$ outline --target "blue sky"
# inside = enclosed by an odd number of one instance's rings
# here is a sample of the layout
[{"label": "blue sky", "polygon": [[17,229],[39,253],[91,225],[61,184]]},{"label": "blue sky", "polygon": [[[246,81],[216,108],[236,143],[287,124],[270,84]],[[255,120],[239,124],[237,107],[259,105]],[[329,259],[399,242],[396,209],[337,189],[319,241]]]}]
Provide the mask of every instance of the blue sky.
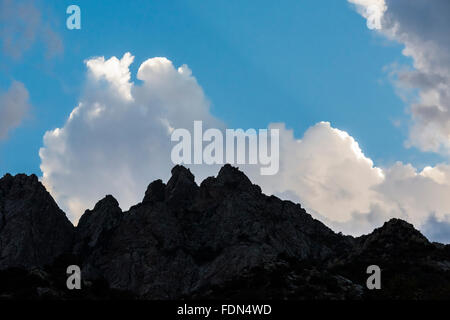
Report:
[{"label": "blue sky", "polygon": [[[390,165],[395,161],[410,162],[420,168],[443,160],[440,156],[406,148],[408,116],[405,111],[406,106],[396,93],[385,67],[394,64],[411,65],[411,60],[400,53],[404,45],[389,41],[368,29],[365,20],[346,1],[259,1],[257,6],[253,1],[80,1],[76,2],[82,13],[82,30],[69,30],[65,28],[67,1],[39,2],[43,15],[51,21],[54,30],[62,39],[65,51],[51,58],[47,58],[42,43],[36,42],[18,61],[1,52],[1,65],[0,88],[5,92],[13,79],[23,82],[30,93],[31,113],[19,127],[11,132],[7,141],[0,142],[0,172],[41,174],[38,152],[45,131],[62,126],[71,111],[77,105],[86,71],[83,60],[96,56],[121,56],[129,50],[136,57],[131,69],[133,78],[140,63],[150,57],[163,56],[172,60],[175,66],[187,63],[212,104],[212,113],[226,122],[229,127],[264,128],[271,122],[285,122],[299,138],[307,128],[319,121],[330,121],[332,125],[348,132],[358,141],[364,153],[380,166]],[[393,125],[397,120],[402,122],[400,127]]]}]

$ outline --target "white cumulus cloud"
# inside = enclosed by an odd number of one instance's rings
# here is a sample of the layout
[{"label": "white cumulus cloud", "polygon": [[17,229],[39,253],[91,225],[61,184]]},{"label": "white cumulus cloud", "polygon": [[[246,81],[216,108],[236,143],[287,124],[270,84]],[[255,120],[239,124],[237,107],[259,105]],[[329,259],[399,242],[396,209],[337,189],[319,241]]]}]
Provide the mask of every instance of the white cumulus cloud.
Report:
[{"label": "white cumulus cloud", "polygon": [[450,198],[446,195],[450,194],[450,166],[445,164],[425,168],[420,171],[409,164],[398,163],[388,168],[376,167],[371,159],[364,155],[355,139],[343,131],[332,127],[329,122],[320,122],[306,131],[302,139],[295,139],[292,130],[287,130],[283,124],[270,125],[280,129],[280,171],[277,175],[268,177],[259,176],[252,171],[249,171],[253,179],[262,185],[263,190],[300,203],[311,213],[338,231],[356,235],[370,232],[388,219],[395,217],[404,219],[432,234],[429,223],[430,219],[446,223],[450,222]]},{"label": "white cumulus cloud", "polygon": [[363,154],[356,141],[345,132],[331,127],[329,122],[321,122],[307,130],[301,140],[296,140],[292,130],[287,130],[283,124],[273,124],[270,128],[278,128],[280,132],[280,170],[278,175],[259,178],[255,176],[255,180],[260,180],[269,193],[295,194],[304,206],[317,212],[325,213],[337,221],[348,221],[354,211],[368,212],[371,199],[375,196],[372,187],[382,182],[384,178],[383,171],[379,168],[374,167],[373,162]]},{"label": "white cumulus cloud", "polygon": [[[40,150],[42,177],[43,182],[64,209],[68,212],[71,219],[76,222],[83,212],[106,194],[113,194],[125,209],[141,201],[148,183],[159,178],[167,178],[173,165],[170,159],[170,128],[191,128],[193,120],[203,120],[206,127],[219,127],[224,126],[209,113],[209,103],[200,87],[187,66],[181,66],[177,70],[167,58],[153,58],[142,63],[136,77],[143,82],[138,85],[131,82],[129,67],[135,57],[127,53],[120,59],[113,57],[106,60],[102,57],[86,60],[88,71],[85,89],[79,103],[73,110],[63,127],[47,132],[44,137],[44,146]],[[205,174],[212,174],[207,167]]]}]

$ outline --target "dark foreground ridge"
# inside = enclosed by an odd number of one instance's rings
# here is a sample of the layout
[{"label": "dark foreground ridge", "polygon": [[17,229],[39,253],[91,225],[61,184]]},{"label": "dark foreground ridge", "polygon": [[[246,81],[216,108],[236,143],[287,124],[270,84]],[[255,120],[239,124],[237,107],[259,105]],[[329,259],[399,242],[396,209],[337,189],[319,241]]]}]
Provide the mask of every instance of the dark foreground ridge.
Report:
[{"label": "dark foreground ridge", "polygon": [[[409,223],[394,218],[370,234],[357,238],[337,234],[320,222],[312,218],[300,205],[271,196],[267,196],[240,171],[226,164],[215,177],[209,177],[198,186],[189,170],[181,166],[174,167],[168,184],[158,180],[149,185],[142,202],[123,213],[114,197],[108,195],[82,216],[77,227],[72,225],[49,194],[34,175],[5,175],[0,181],[0,299],[24,298],[37,299],[108,299],[121,298],[144,299],[221,299],[225,298],[282,299],[417,299],[450,298],[450,246],[430,242]],[[66,268],[70,265],[80,265],[82,272],[82,290],[68,290],[66,286]],[[378,265],[381,269],[381,290],[368,290],[366,286],[367,275],[366,270],[369,265]]]}]

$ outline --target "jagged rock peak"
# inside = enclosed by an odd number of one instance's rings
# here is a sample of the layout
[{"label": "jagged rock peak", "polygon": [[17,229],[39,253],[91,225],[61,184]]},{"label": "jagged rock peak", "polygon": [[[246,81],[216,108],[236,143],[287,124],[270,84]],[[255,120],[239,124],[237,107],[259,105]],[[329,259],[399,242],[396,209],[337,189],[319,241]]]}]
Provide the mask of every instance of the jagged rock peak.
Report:
[{"label": "jagged rock peak", "polygon": [[229,185],[234,187],[239,186],[245,187],[249,187],[253,185],[252,183],[246,175],[241,171],[240,171],[238,167],[234,167],[229,164],[225,164],[220,170],[217,177],[217,182],[224,185]]},{"label": "jagged rock peak", "polygon": [[361,245],[361,251],[357,254],[363,253],[364,256],[369,257],[374,257],[388,254],[387,255],[393,259],[401,259],[419,255],[425,250],[431,246],[431,244],[425,236],[424,236],[410,224],[400,219],[391,219],[381,227],[376,229],[370,234],[357,238]]},{"label": "jagged rock peak", "polygon": [[19,186],[17,187],[28,186],[36,186],[34,187],[45,189],[39,181],[37,176],[34,174],[29,175],[23,174],[18,174],[14,176],[10,175],[12,174],[7,173],[0,179],[0,183],[3,187],[4,188],[9,189],[14,185]]},{"label": "jagged rock peak", "polygon": [[175,183],[179,180],[182,179],[188,181],[194,182],[195,184],[195,178],[194,176],[189,169],[181,165],[177,165],[172,168],[171,173],[172,175],[168,183],[168,187],[169,186]]},{"label": "jagged rock peak", "polygon": [[38,179],[36,175],[34,174],[29,175],[21,173],[19,174],[14,175],[14,176],[9,173],[6,173],[0,180],[5,179],[10,179],[12,178],[24,181],[37,181]]},{"label": "jagged rock peak", "polygon": [[104,198],[97,202],[94,208],[94,211],[111,208],[119,207],[119,204],[117,200],[111,195],[106,195]]},{"label": "jagged rock peak", "polygon": [[92,223],[99,224],[99,227],[104,224],[110,224],[110,222],[120,219],[123,214],[118,202],[112,195],[106,195],[104,198],[97,202],[93,210],[86,210],[80,219],[77,227],[78,229],[83,228],[87,225]]},{"label": "jagged rock peak", "polygon": [[401,237],[403,240],[406,239],[413,240],[421,242],[428,242],[427,238],[420,233],[417,229],[415,229],[413,225],[403,220],[397,218],[393,218],[388,221],[384,223],[382,227],[375,229],[372,234],[373,237],[387,236],[397,238]]},{"label": "jagged rock peak", "polygon": [[390,220],[386,221],[383,225],[384,228],[388,228],[386,227],[393,228],[403,228],[411,230],[416,230],[413,225],[409,223],[404,220],[397,218],[391,218]]},{"label": "jagged rock peak", "polygon": [[165,189],[165,201],[169,203],[173,207],[180,207],[188,206],[194,199],[199,188],[195,182],[195,178],[189,169],[185,168],[184,166],[176,165],[172,170],[172,176],[169,180]]},{"label": "jagged rock peak", "polygon": [[54,259],[69,249],[72,243],[74,230],[73,226],[35,175],[18,174],[14,176],[7,174],[0,181],[0,269],[15,267],[31,268],[52,263]]},{"label": "jagged rock peak", "polygon": [[91,248],[95,246],[103,233],[113,229],[119,225],[123,217],[123,213],[119,206],[118,201],[111,195],[107,195],[95,205],[94,210],[86,210],[80,219],[76,229],[77,230],[76,237],[76,242],[74,246],[73,251],[75,254],[82,255],[85,250],[89,247]]},{"label": "jagged rock peak", "polygon": [[153,181],[148,187],[145,193],[144,200],[143,198],[143,203],[154,202],[164,201],[165,197],[165,191],[166,185],[162,182],[161,178],[157,180]]}]

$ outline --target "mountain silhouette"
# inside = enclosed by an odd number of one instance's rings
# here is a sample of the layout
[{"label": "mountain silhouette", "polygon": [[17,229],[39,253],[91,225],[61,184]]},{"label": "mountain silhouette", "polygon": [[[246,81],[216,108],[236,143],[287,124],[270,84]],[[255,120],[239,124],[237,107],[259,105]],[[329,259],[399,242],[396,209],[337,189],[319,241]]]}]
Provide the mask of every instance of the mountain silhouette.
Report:
[{"label": "mountain silhouette", "polygon": [[[263,194],[259,186],[253,184],[244,173],[229,165],[224,165],[216,177],[209,177],[197,186],[191,171],[182,166],[175,166],[167,185],[159,179],[149,184],[142,202],[123,212],[115,198],[109,194],[98,202],[92,210],[86,210],[75,228],[35,175],[6,175],[0,179],[0,299],[59,299],[249,299],[446,299],[450,298],[450,246],[429,241],[409,223],[398,219],[392,219],[370,234],[355,238],[336,233],[319,221],[314,219],[298,204]],[[69,290],[66,286],[66,267],[77,264],[81,268],[82,290]],[[381,268],[381,289],[370,290],[366,285],[368,276],[367,269],[371,264]]]}]

